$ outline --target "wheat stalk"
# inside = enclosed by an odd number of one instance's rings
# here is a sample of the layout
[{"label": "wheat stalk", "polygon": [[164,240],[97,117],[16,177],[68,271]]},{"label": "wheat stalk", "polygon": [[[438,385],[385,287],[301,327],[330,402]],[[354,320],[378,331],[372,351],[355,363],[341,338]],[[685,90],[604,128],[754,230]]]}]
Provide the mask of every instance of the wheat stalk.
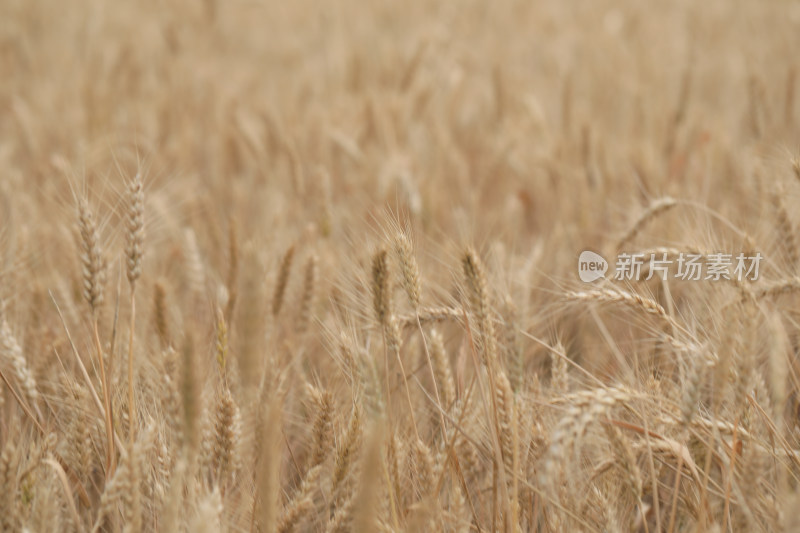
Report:
[{"label": "wheat stalk", "polygon": [[229,243],[228,252],[228,273],[226,283],[228,299],[225,311],[225,317],[229,323],[233,321],[233,315],[235,310],[238,297],[239,261],[240,250],[239,252],[238,228],[235,219],[231,217],[229,223],[229,234],[228,239]]},{"label": "wheat stalk", "polygon": [[256,427],[260,452],[257,467],[256,479],[258,491],[257,500],[258,509],[257,513],[259,526],[263,532],[275,533],[279,517],[280,471],[281,464],[279,430],[282,425],[282,416],[280,399],[276,394],[269,402],[263,417],[258,417]]},{"label": "wheat stalk", "polygon": [[352,524],[352,533],[368,533],[374,531],[377,526],[379,493],[379,474],[382,470],[380,449],[382,438],[382,432],[377,425],[371,427],[367,435],[364,447],[364,461],[361,470],[361,475],[355,497]]}]

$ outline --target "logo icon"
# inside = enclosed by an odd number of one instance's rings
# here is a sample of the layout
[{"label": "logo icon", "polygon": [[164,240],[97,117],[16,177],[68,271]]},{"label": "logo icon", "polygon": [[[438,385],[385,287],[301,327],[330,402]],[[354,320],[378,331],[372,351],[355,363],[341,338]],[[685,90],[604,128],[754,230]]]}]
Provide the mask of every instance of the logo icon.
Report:
[{"label": "logo icon", "polygon": [[586,250],[579,255],[578,266],[579,276],[582,281],[588,283],[592,282],[604,277],[608,269],[608,262],[600,255],[592,251]]}]

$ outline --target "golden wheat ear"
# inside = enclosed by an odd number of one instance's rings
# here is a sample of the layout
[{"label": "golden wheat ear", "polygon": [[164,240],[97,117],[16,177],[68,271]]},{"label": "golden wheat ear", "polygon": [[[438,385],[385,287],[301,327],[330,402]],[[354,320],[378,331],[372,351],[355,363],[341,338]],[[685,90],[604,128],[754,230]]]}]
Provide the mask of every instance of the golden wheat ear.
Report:
[{"label": "golden wheat ear", "polygon": [[152,321],[162,350],[165,350],[172,345],[168,314],[167,295],[166,283],[160,279],[154,286],[152,309]]},{"label": "golden wheat ear", "polygon": [[126,257],[127,277],[132,287],[141,275],[144,238],[144,195],[142,175],[138,172],[128,185],[127,197],[126,234]]},{"label": "golden wheat ear", "polygon": [[394,245],[395,254],[400,268],[402,284],[404,290],[411,304],[412,309],[416,310],[420,308],[421,293],[421,286],[419,269],[413,253],[413,249],[410,239],[403,233],[398,233],[395,238]]},{"label": "golden wheat ear", "polygon": [[470,308],[476,319],[483,343],[482,362],[489,367],[497,364],[497,347],[489,293],[487,277],[483,263],[474,249],[470,247],[463,253],[462,264],[469,301]]},{"label": "golden wheat ear", "polygon": [[272,312],[273,316],[277,316],[280,312],[284,301],[284,296],[288,282],[295,253],[295,246],[291,245],[286,251],[281,262],[272,300]]},{"label": "golden wheat ear", "polygon": [[0,361],[4,361],[10,364],[14,371],[14,375],[27,400],[37,413],[41,414],[38,406],[39,394],[37,382],[25,356],[24,352],[7,321],[3,318],[0,324]]},{"label": "golden wheat ear", "polygon": [[99,306],[103,301],[106,276],[106,262],[100,241],[98,230],[92,210],[86,200],[80,199],[78,203],[79,257],[82,266],[83,286],[83,295],[93,314],[96,314]]},{"label": "golden wheat ear", "polygon": [[83,284],[83,295],[90,308],[95,352],[100,372],[100,378],[103,397],[104,419],[106,434],[106,477],[107,481],[111,479],[116,468],[116,446],[114,434],[114,421],[111,386],[111,376],[107,376],[104,351],[100,340],[99,329],[99,308],[103,301],[107,266],[105,257],[101,245],[98,229],[91,209],[86,199],[80,198],[78,202],[79,257],[82,266]]},{"label": "golden wheat ear", "polygon": [[144,197],[142,177],[138,172],[128,185],[127,208],[126,258],[127,276],[130,286],[130,328],[128,350],[128,400],[129,434],[130,447],[133,447],[136,437],[136,423],[137,415],[135,391],[135,375],[134,344],[136,317],[135,295],[136,281],[141,277],[144,234]]},{"label": "golden wheat ear", "polygon": [[317,289],[318,281],[319,259],[316,254],[311,254],[307,259],[304,271],[304,279],[303,290],[300,302],[300,307],[297,325],[297,330],[301,335],[307,331],[313,317],[314,305]]}]

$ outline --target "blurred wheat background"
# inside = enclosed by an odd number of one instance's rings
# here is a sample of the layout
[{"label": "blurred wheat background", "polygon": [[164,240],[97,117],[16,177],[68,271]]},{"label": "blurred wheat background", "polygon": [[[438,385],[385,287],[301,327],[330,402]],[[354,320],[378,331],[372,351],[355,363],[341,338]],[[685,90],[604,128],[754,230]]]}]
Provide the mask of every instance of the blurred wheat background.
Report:
[{"label": "blurred wheat background", "polygon": [[[2,0],[0,15],[0,531],[212,532],[371,531],[800,531],[800,314],[800,219],[793,208],[800,199],[798,51],[800,47],[800,1],[568,1],[196,1]],[[660,280],[579,282],[577,258],[587,248],[611,260],[620,252],[762,253],[760,276],[755,282]]]}]

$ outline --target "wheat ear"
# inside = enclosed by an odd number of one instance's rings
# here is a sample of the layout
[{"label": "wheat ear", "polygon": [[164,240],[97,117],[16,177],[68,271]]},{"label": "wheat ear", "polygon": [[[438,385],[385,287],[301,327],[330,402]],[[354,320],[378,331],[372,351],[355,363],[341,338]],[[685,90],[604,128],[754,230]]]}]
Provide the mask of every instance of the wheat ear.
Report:
[{"label": "wheat ear", "polygon": [[591,301],[615,303],[621,303],[633,309],[637,309],[658,317],[671,326],[680,331],[685,331],[684,327],[668,314],[665,308],[652,299],[637,294],[615,289],[599,289],[595,290],[576,292],[567,292],[567,298],[581,301]]},{"label": "wheat ear", "polygon": [[136,421],[136,415],[134,381],[134,365],[133,352],[136,310],[135,305],[135,294],[136,282],[141,274],[141,264],[143,252],[144,214],[144,199],[143,186],[141,174],[137,173],[130,183],[128,189],[127,238],[126,254],[127,276],[130,286],[130,328],[128,350],[128,404],[130,439],[130,445],[132,449],[135,443]]},{"label": "wheat ear", "polygon": [[211,437],[210,464],[213,479],[218,483],[224,486],[224,482],[239,470],[239,460],[238,447],[240,439],[240,416],[239,409],[228,387],[223,384],[218,394],[214,419],[213,436]]},{"label": "wheat ear", "polygon": [[784,193],[781,188],[772,196],[772,204],[775,209],[778,233],[788,261],[789,261],[791,271],[793,274],[797,272],[798,265],[800,264],[800,253],[798,250],[794,228],[786,208],[783,198]]},{"label": "wheat ear", "polygon": [[348,427],[340,442],[335,459],[335,463],[333,475],[331,492],[333,499],[331,506],[338,509],[341,505],[346,495],[344,485],[351,472],[351,466],[358,452],[360,446],[362,434],[361,418],[362,418],[358,404],[354,404]]},{"label": "wheat ear", "polygon": [[297,329],[299,333],[306,333],[313,313],[315,292],[317,284],[319,259],[317,255],[313,254],[307,258],[305,266],[303,291],[300,304],[300,309]]},{"label": "wheat ear", "polygon": [[634,239],[645,225],[652,220],[677,205],[677,201],[669,197],[664,197],[656,200],[649,205],[640,215],[634,223],[620,239],[617,245],[617,250],[622,250],[625,245]]},{"label": "wheat ear", "polygon": [[116,458],[113,428],[113,416],[111,395],[109,388],[110,384],[106,373],[102,347],[99,336],[98,325],[98,316],[99,306],[103,299],[106,265],[100,245],[100,239],[91,209],[85,200],[81,199],[78,203],[78,221],[80,237],[80,255],[84,285],[84,297],[89,305],[91,310],[94,340],[99,366],[104,403],[106,436],[107,440],[106,455],[106,480],[110,479],[116,467]]},{"label": "wheat ear", "polygon": [[99,305],[103,302],[106,271],[106,265],[100,243],[100,239],[93,214],[87,202],[81,198],[78,203],[78,227],[80,235],[79,245],[83,279],[83,295],[89,305],[93,315],[97,313]]},{"label": "wheat ear", "polygon": [[313,405],[316,411],[313,424],[313,450],[310,466],[314,467],[321,464],[328,455],[333,439],[332,429],[333,409],[333,396],[328,390],[322,390],[307,384],[307,389]]},{"label": "wheat ear", "polygon": [[[384,248],[380,248],[373,257],[372,268],[372,281],[373,303],[374,309],[378,322],[382,327],[385,343],[387,350],[395,353],[403,379],[409,408],[409,412],[415,432],[419,436],[407,377],[400,353],[400,341],[397,321],[393,315],[391,299],[392,292],[388,259],[388,251]],[[390,390],[388,356],[387,352],[385,369],[387,392],[387,404]]]},{"label": "wheat ear", "polygon": [[420,306],[421,294],[421,286],[419,270],[417,263],[414,257],[413,250],[411,242],[406,235],[402,233],[398,233],[395,238],[394,245],[395,252],[400,268],[402,285],[405,292],[413,309],[417,310]]},{"label": "wheat ear", "polygon": [[[415,258],[411,241],[404,233],[398,233],[395,238],[394,249],[400,268],[402,285],[415,312],[417,325],[422,341],[424,351],[433,386],[435,399],[438,405],[442,405],[441,399],[431,355],[419,315],[421,299],[421,283],[418,265]],[[439,410],[440,426],[444,437],[445,421],[443,413]]]},{"label": "wheat ear", "polygon": [[162,281],[158,281],[155,285],[153,297],[153,318],[157,335],[161,346],[162,350],[166,350],[171,344],[166,298],[166,287]]},{"label": "wheat ear", "polygon": [[[493,503],[492,507],[493,523],[495,523],[499,509],[496,504],[498,488],[505,497],[508,488],[505,482],[506,474],[503,456],[501,409],[503,402],[502,393],[503,383],[498,381],[498,372],[503,372],[498,357],[494,325],[490,315],[491,309],[487,278],[483,264],[473,247],[468,247],[462,258],[462,263],[471,309],[477,320],[483,342],[483,362],[488,373],[489,393],[493,431],[493,476],[492,483]],[[513,506],[508,498],[503,498],[508,516],[514,514]]]},{"label": "wheat ear", "polygon": [[13,367],[15,376],[31,405],[41,417],[38,405],[39,394],[36,381],[29,367],[21,347],[7,322],[3,319],[0,328],[0,356],[8,360]]},{"label": "wheat ear", "polygon": [[273,316],[277,316],[280,311],[283,304],[286,287],[288,283],[295,251],[295,247],[293,244],[285,253],[281,262],[277,280],[273,296],[272,307],[272,312]]},{"label": "wheat ear", "polygon": [[315,487],[321,472],[321,465],[316,465],[307,472],[296,494],[287,505],[278,523],[277,533],[286,533],[294,531],[305,515],[308,515],[313,508],[314,504],[313,496]]},{"label": "wheat ear", "polygon": [[450,362],[445,348],[442,336],[437,330],[431,330],[432,346],[432,356],[436,373],[436,381],[441,385],[441,393],[442,408],[447,410],[456,399],[456,390],[455,383],[450,366]]},{"label": "wheat ear", "polygon": [[483,263],[473,248],[469,247],[464,254],[462,262],[471,309],[477,320],[483,343],[483,363],[491,367],[497,363],[497,349],[494,324],[490,316],[490,303],[487,279]]}]

